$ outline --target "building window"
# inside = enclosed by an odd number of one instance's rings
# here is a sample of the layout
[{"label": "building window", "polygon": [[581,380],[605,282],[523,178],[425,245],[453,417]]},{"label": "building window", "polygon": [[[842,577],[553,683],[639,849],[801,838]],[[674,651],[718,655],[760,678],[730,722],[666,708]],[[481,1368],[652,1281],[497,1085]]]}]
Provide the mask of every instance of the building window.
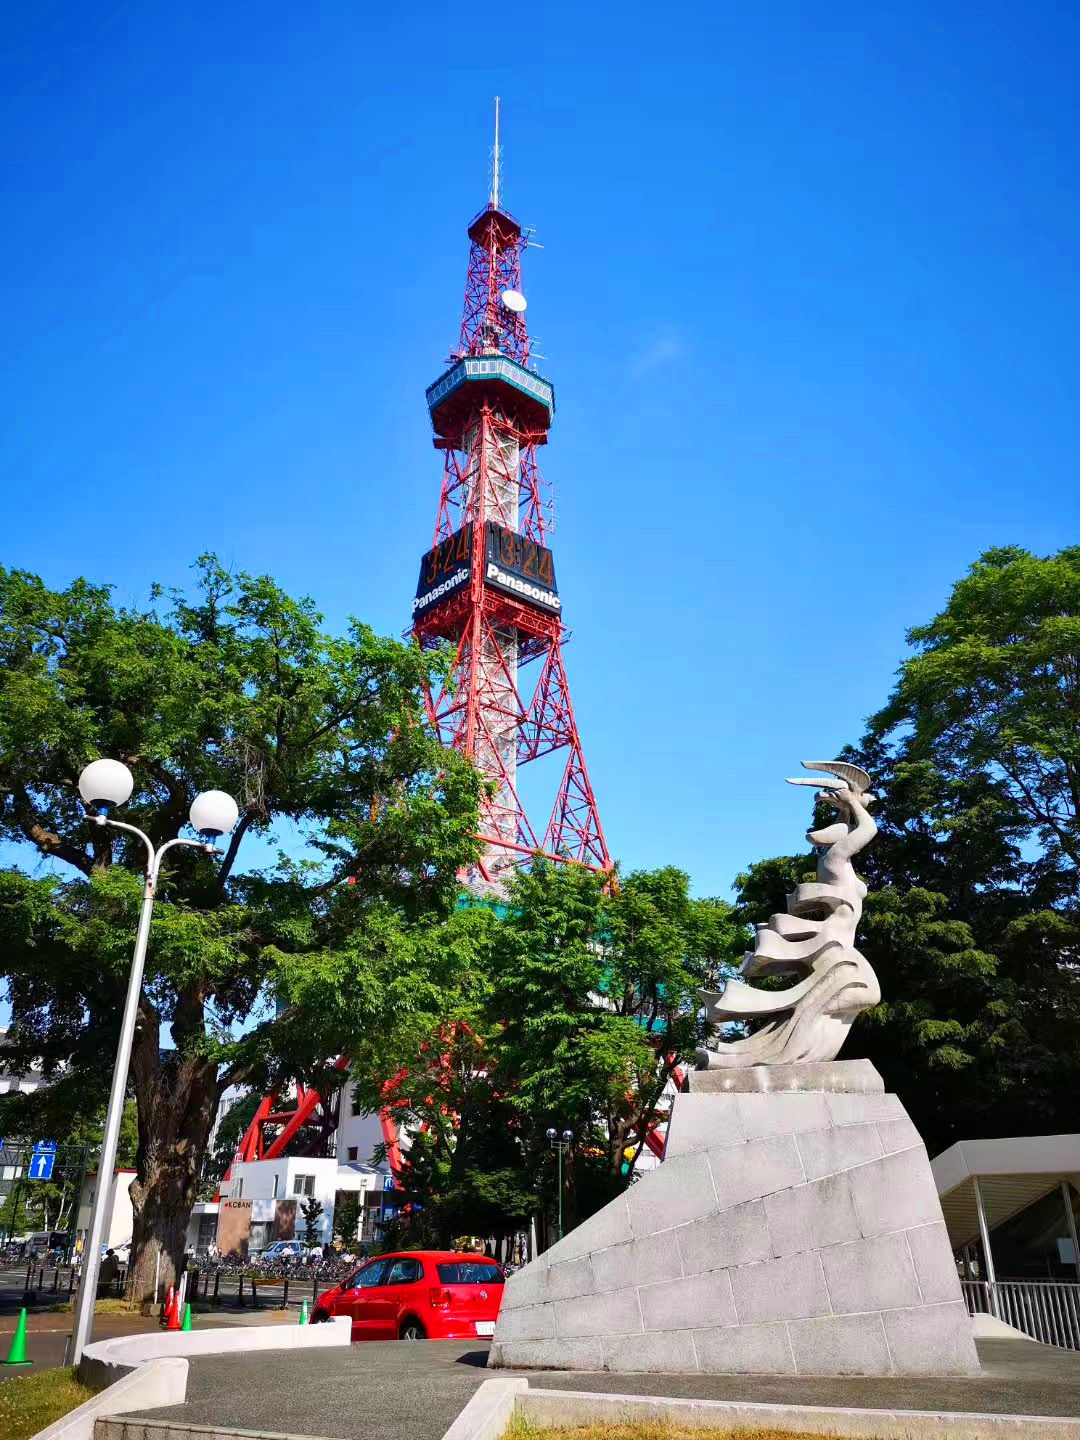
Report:
[{"label": "building window", "polygon": [[358,1146],[350,1146],[347,1150],[347,1158],[350,1162],[358,1160]]},{"label": "building window", "polygon": [[273,1177],[273,1187],[272,1198],[276,1199],[279,1195],[279,1182],[280,1178],[276,1171]]},{"label": "building window", "polygon": [[294,1178],[293,1193],[296,1195],[301,1195],[309,1197],[313,1196],[315,1177],[314,1175],[309,1175],[297,1174]]}]

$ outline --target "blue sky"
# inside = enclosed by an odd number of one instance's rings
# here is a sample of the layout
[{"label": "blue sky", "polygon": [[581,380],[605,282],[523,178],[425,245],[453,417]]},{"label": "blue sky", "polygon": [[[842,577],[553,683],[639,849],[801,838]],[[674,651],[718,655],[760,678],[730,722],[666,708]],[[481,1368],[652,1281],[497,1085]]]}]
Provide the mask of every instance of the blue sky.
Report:
[{"label": "blue sky", "polygon": [[121,599],[144,600],[152,580],[179,584],[202,549],[314,596],[334,628],[351,612],[392,634],[406,626],[419,555],[429,546],[441,473],[422,399],[457,335],[467,247],[464,226],[486,197],[492,95],[503,95],[506,202],[545,246],[527,256],[524,290],[559,412],[542,464],[557,493],[556,565],[573,641],[568,653],[575,706],[611,850],[629,866],[679,863],[701,893],[723,893],[744,863],[797,845],[807,821],[806,796],[781,784],[803,758],[830,758],[885,698],[910,625],[928,618],[981,549],[1013,542],[1045,553],[1078,540],[1077,70],[1080,13],[1049,5],[583,5],[461,6],[40,4],[0,18],[3,365],[0,377],[1,560],[61,584],[80,573],[116,583]]}]

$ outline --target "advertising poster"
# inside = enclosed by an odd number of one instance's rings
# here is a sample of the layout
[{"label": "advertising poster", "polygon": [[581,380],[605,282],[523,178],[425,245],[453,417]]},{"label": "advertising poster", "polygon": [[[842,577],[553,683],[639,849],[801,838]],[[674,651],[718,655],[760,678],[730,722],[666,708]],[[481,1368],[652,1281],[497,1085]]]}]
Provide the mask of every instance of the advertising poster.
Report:
[{"label": "advertising poster", "polygon": [[283,1198],[275,1201],[273,1223],[273,1240],[290,1240],[296,1238],[296,1222],[297,1202],[295,1198]]}]

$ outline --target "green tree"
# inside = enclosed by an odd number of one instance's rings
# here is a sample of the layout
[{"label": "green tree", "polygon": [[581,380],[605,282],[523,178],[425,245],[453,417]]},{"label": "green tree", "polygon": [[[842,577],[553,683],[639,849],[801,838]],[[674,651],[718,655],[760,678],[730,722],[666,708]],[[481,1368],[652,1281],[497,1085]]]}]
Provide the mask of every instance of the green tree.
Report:
[{"label": "green tree", "polygon": [[696,991],[711,983],[745,941],[724,902],[690,899],[688,876],[672,868],[630,874],[616,882],[579,868],[538,863],[513,882],[510,908],[500,929],[492,981],[491,1014],[505,1018],[499,1034],[499,1067],[508,1101],[518,1117],[528,1166],[540,1173],[553,1209],[554,1173],[546,1129],[570,1130],[575,1138],[563,1165],[566,1223],[592,1212],[630,1182],[651,1126],[666,1114],[665,1091],[677,1068],[687,1064],[706,1035]]},{"label": "green tree", "polygon": [[436,1030],[416,1033],[413,1051],[387,1096],[415,1136],[399,1182],[420,1207],[413,1224],[429,1243],[445,1244],[456,1233],[505,1236],[524,1226],[537,1209],[556,1209],[555,1170],[546,1131],[571,1129],[575,1141],[564,1168],[566,1222],[590,1213],[630,1182],[650,1128],[665,1117],[665,1088],[705,1037],[697,988],[712,985],[747,941],[725,902],[690,898],[687,876],[674,869],[632,873],[623,880],[537,859],[531,870],[514,877],[505,905],[472,905],[453,915],[438,937],[444,965],[444,1009]]},{"label": "green tree", "polygon": [[929,762],[944,778],[982,781],[986,801],[994,806],[999,824],[1014,841],[1038,845],[1038,857],[1022,861],[1021,875],[1028,886],[1053,873],[1052,897],[1065,894],[1075,902],[1077,869],[1080,865],[1080,545],[1042,559],[1016,547],[987,552],[955,586],[945,609],[929,623],[914,628],[907,637],[917,652],[902,665],[899,681],[886,706],[870,722],[869,737],[908,762]]},{"label": "green tree", "polygon": [[339,1191],[336,1196],[333,1214],[333,1236],[339,1238],[348,1250],[358,1237],[363,1208],[360,1195],[354,1191]]},{"label": "green tree", "polygon": [[316,1240],[320,1221],[324,1212],[324,1208],[321,1202],[315,1197],[310,1197],[302,1203],[300,1208],[304,1223],[304,1239],[307,1246],[312,1246]]},{"label": "green tree", "polygon": [[87,826],[77,798],[76,777],[90,758],[108,754],[129,764],[137,789],[124,813],[158,844],[182,831],[192,797],[216,787],[236,795],[242,815],[219,860],[188,849],[172,853],[160,885],[132,1055],[131,1082],[138,1118],[131,1296],[144,1297],[153,1286],[152,1236],[164,1247],[166,1284],[182,1260],[185,1231],[219,1097],[226,1085],[272,1086],[295,1077],[322,1084],[347,1035],[358,1067],[378,1070],[405,1031],[438,1000],[422,972],[422,934],[452,908],[458,868],[474,859],[479,780],[470,765],[438,746],[425,723],[424,688],[446,670],[444,657],[377,636],[355,621],[344,636],[328,635],[311,601],[291,599],[266,577],[228,574],[212,556],[201,559],[192,594],[156,592],[149,610],[115,605],[108,588],[82,580],[56,592],[30,574],[0,570],[0,837],[27,852],[26,866],[48,860],[54,873],[0,872],[0,935],[13,1020],[3,1060],[12,1069],[38,1058],[50,1083],[35,1094],[0,1100],[0,1131],[30,1133],[39,1113],[93,1109],[107,1093],[141,893],[141,855],[114,831]]},{"label": "green tree", "polygon": [[[96,1169],[103,1137],[105,1113],[102,1105],[95,1114],[50,1113],[50,1107],[45,1106],[46,1123],[37,1125],[35,1133],[15,1134],[9,1129],[4,1141],[9,1148],[28,1150],[37,1138],[55,1138],[59,1148],[58,1173],[63,1172],[62,1179],[51,1182],[30,1181],[25,1177],[9,1179],[3,1202],[0,1206],[0,1236],[32,1230],[57,1229],[73,1230],[76,1224],[78,1195],[82,1178]],[[116,1164],[118,1169],[132,1169],[137,1148],[137,1120],[134,1102],[130,1099],[125,1103],[117,1145]]]},{"label": "green tree", "polygon": [[[913,649],[885,706],[869,720],[866,736],[847,755],[874,775],[880,834],[859,860],[869,886],[860,946],[882,981],[883,1003],[857,1021],[844,1054],[867,1055],[902,1097],[933,1152],[963,1137],[1056,1132],[1074,1128],[1080,1057],[1080,547],[1043,559],[1016,548],[988,551],[955,586],[942,613],[908,633]],[[742,916],[754,921],[783,906],[783,892],[813,864],[808,855],[762,862],[737,879]]]},{"label": "green tree", "polygon": [[[406,1194],[406,1210],[387,1232],[396,1244],[446,1246],[460,1233],[506,1236],[524,1224],[537,1205],[534,1177],[527,1171],[516,1116],[503,1092],[506,1082],[498,1064],[501,1021],[492,1007],[492,978],[498,965],[497,946],[505,907],[477,901],[460,906],[440,929],[429,936],[431,951],[421,966],[441,996],[437,1022],[413,1031],[411,1049],[400,1054],[400,1067],[390,1084],[380,1084],[376,1077],[354,1077],[354,1094],[365,1109],[388,1103],[400,1125],[413,1135],[405,1163],[394,1170],[397,1184]],[[391,1158],[388,1145],[376,1147],[376,1162]]]}]

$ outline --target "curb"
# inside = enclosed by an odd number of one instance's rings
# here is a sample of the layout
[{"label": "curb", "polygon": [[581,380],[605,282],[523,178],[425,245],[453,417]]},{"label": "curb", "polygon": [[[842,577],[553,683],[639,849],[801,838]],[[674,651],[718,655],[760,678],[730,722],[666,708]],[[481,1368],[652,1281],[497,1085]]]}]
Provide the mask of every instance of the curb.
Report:
[{"label": "curb", "polygon": [[529,1389],[528,1382],[525,1378],[494,1379],[483,1382],[443,1436],[443,1440],[500,1440],[514,1414],[520,1400]]},{"label": "curb", "polygon": [[[514,1411],[540,1427],[569,1428],[602,1422],[628,1424],[664,1423],[674,1426],[721,1429],[758,1427],[840,1437],[850,1440],[986,1440],[997,1436],[1028,1440],[1080,1440],[1080,1418],[960,1412],[885,1410],[699,1400],[527,1388],[527,1382],[514,1398]],[[490,1431],[457,1430],[457,1421],[443,1440],[492,1440]],[[469,1407],[458,1418],[465,1420]]]},{"label": "curb", "polygon": [[78,1370],[79,1378],[94,1389],[102,1389],[133,1368],[163,1356],[244,1355],[255,1351],[309,1349],[348,1346],[351,1336],[349,1320],[338,1317],[330,1324],[313,1327],[277,1324],[195,1329],[191,1330],[139,1332],[128,1336],[115,1336],[86,1346]]},{"label": "curb", "polygon": [[[184,1332],[143,1332],[127,1336],[116,1336],[87,1346],[77,1371],[81,1381],[100,1392],[34,1436],[32,1440],[93,1440],[102,1432],[135,1440],[148,1435],[148,1425],[159,1431],[167,1422],[112,1419],[129,1413],[185,1403],[189,1361],[184,1356],[233,1353],[239,1358],[254,1349],[323,1348],[350,1343],[350,1328],[347,1320],[310,1331],[305,1327],[240,1327]],[[181,1423],[168,1426],[178,1440],[189,1434],[203,1440],[219,1431]]]},{"label": "curb", "polygon": [[97,1422],[120,1411],[159,1407],[182,1403],[186,1395],[188,1363],[184,1358],[169,1357],[151,1360],[124,1374],[107,1388],[36,1434],[32,1440],[92,1440]]}]

